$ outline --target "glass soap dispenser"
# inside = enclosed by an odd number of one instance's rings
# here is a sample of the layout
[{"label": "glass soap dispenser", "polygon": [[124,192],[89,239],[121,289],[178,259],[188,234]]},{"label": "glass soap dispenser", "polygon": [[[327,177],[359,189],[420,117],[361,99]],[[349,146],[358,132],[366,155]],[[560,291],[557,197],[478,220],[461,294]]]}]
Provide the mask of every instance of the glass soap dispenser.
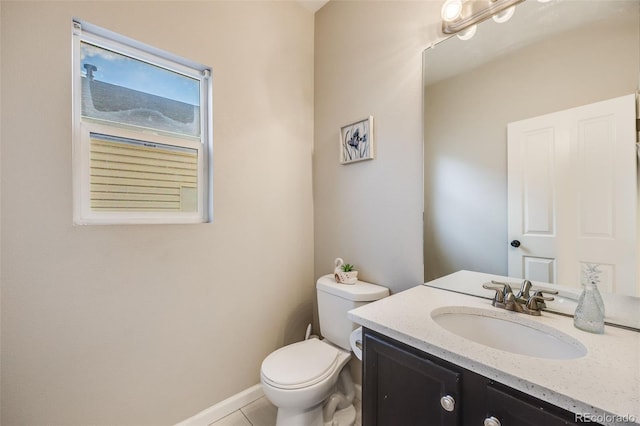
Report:
[{"label": "glass soap dispenser", "polygon": [[574,326],[579,329],[589,332],[600,334],[604,334],[604,322],[605,312],[603,300],[599,291],[597,285],[601,271],[598,269],[598,265],[588,265],[585,271],[585,279],[583,284],[584,288],[579,298],[574,317]]}]

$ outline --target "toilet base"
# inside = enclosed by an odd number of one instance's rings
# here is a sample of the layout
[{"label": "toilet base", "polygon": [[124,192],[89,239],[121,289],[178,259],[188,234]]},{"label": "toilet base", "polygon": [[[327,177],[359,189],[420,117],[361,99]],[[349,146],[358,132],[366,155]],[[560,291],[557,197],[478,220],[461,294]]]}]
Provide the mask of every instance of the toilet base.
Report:
[{"label": "toilet base", "polygon": [[336,411],[333,417],[326,422],[323,419],[322,405],[304,411],[294,410],[283,408],[279,408],[277,413],[276,426],[354,426],[356,419],[356,411],[355,406],[351,405],[343,409]]},{"label": "toilet base", "polygon": [[333,420],[328,420],[330,421],[324,423],[324,426],[354,426],[356,419],[356,411],[355,406],[351,405],[346,408],[336,411],[334,415]]},{"label": "toilet base", "polygon": [[276,422],[276,426],[299,426],[303,425],[308,426],[324,426],[323,417],[322,406],[321,404],[303,411],[296,409],[278,408]]}]

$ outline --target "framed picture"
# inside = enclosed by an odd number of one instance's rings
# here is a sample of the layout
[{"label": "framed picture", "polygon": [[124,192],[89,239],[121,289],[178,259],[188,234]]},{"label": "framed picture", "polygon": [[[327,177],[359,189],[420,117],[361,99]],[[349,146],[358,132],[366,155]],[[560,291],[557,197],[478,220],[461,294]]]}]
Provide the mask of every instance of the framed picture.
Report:
[{"label": "framed picture", "polygon": [[341,127],[340,134],[340,160],[341,164],[347,164],[364,160],[374,159],[373,132],[373,116],[369,117],[351,124]]}]

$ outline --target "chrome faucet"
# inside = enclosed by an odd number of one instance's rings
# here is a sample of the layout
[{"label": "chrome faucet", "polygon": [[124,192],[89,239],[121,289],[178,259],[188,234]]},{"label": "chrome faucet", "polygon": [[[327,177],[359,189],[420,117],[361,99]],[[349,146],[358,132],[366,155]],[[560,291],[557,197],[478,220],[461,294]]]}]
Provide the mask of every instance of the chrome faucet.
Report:
[{"label": "chrome faucet", "polygon": [[495,294],[492,303],[493,306],[507,310],[537,316],[541,315],[541,310],[546,307],[545,301],[553,301],[554,297],[545,297],[544,294],[550,294],[557,295],[558,291],[543,290],[539,289],[534,291],[533,295],[530,294],[532,283],[525,279],[522,284],[519,292],[515,295],[510,284],[492,280],[490,283],[483,284],[483,288],[495,291]]},{"label": "chrome faucet", "polygon": [[530,290],[532,286],[532,282],[526,279],[525,279],[522,284],[520,290],[517,295],[516,297],[520,303],[526,303],[530,298]]},{"label": "chrome faucet", "polygon": [[519,303],[518,298],[512,293],[514,292],[509,292],[505,298],[504,307],[505,310],[513,311],[518,312],[522,312],[524,311],[523,307],[521,303]]}]

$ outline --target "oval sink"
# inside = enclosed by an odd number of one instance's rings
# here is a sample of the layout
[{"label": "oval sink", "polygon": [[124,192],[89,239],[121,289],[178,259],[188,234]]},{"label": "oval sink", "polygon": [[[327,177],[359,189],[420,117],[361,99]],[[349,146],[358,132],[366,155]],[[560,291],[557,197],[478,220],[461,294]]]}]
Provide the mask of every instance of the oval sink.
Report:
[{"label": "oval sink", "polygon": [[436,323],[448,331],[459,336],[498,350],[534,357],[552,359],[575,359],[586,355],[587,350],[581,343],[572,337],[554,329],[520,317],[518,322],[499,317],[497,312],[482,309],[462,307],[449,307],[434,310],[430,315]]}]

